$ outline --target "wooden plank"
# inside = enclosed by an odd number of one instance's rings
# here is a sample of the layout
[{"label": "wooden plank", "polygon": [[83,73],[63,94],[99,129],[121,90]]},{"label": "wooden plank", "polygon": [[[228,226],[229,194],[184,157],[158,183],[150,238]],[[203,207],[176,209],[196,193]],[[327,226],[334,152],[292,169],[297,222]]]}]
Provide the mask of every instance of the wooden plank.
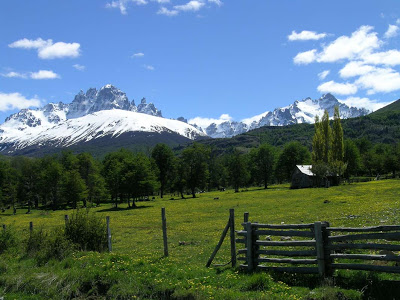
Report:
[{"label": "wooden plank", "polygon": [[107,232],[107,237],[108,247],[108,251],[111,252],[112,250],[111,234],[110,223],[110,217],[108,216],[106,216]]},{"label": "wooden plank", "polygon": [[317,264],[317,259],[291,259],[267,258],[260,258],[256,261],[260,262],[277,263],[299,264]]},{"label": "wooden plank", "polygon": [[297,273],[316,274],[318,274],[318,268],[316,267],[269,267],[260,265],[256,268],[263,270],[274,271],[280,272]]},{"label": "wooden plank", "polygon": [[247,231],[243,230],[237,230],[236,233],[237,235],[246,237],[247,235]]},{"label": "wooden plank", "polygon": [[322,226],[321,222],[315,222],[314,226],[314,230],[316,243],[316,248],[318,265],[319,275],[323,277],[325,276],[325,263],[324,248],[322,234]]},{"label": "wooden plank", "polygon": [[237,257],[237,260],[246,261],[247,261],[247,258],[245,257]]},{"label": "wooden plank", "polygon": [[247,249],[240,249],[239,251],[238,249],[238,254],[246,254],[247,253]]},{"label": "wooden plank", "polygon": [[357,240],[372,239],[395,239],[400,241],[400,232],[396,232],[392,233],[367,233],[361,234],[347,235],[343,235],[331,236],[328,238],[330,242],[341,241]]},{"label": "wooden plank", "polygon": [[230,223],[228,220],[228,222],[222,233],[219,241],[216,247],[210,257],[206,265],[207,269],[210,266],[217,253],[221,246],[223,242],[230,227]]},{"label": "wooden plank", "polygon": [[367,227],[359,228],[352,228],[348,227],[344,228],[340,227],[328,227],[327,230],[333,232],[364,232],[383,231],[398,231],[400,230],[400,226],[398,225],[384,225],[380,226]]},{"label": "wooden plank", "polygon": [[300,250],[296,251],[282,250],[260,250],[256,252],[258,253],[257,254],[269,255],[284,256],[316,256],[317,254],[316,250]]},{"label": "wooden plank", "polygon": [[231,262],[233,269],[236,265],[236,252],[235,233],[235,228],[234,209],[230,209],[230,216],[229,220],[230,224],[230,237],[231,255]]},{"label": "wooden plank", "polygon": [[257,236],[262,235],[281,236],[289,236],[308,237],[314,237],[314,233],[313,233],[309,231],[301,231],[289,230],[285,231],[267,230],[256,230],[255,233]]},{"label": "wooden plank", "polygon": [[333,269],[343,269],[356,270],[373,271],[391,273],[400,273],[400,267],[398,266],[379,266],[375,265],[357,264],[336,263],[335,263],[331,265]]},{"label": "wooden plank", "polygon": [[162,221],[163,239],[164,253],[164,257],[168,257],[169,253],[168,252],[168,243],[167,232],[166,215],[165,208],[162,208],[161,213],[162,217]]},{"label": "wooden plank", "polygon": [[256,243],[257,245],[264,246],[311,246],[315,247],[316,243],[316,241],[315,240],[295,241],[269,241],[257,240]]},{"label": "wooden plank", "polygon": [[332,244],[327,246],[328,251],[329,250],[337,250],[354,249],[358,249],[379,250],[400,251],[400,245],[381,244],[369,243],[364,243],[362,244]]},{"label": "wooden plank", "polygon": [[278,229],[312,229],[314,226],[314,224],[254,224],[254,227],[257,228]]},{"label": "wooden plank", "polygon": [[65,226],[67,226],[69,221],[69,215],[65,215],[64,218],[65,222]]},{"label": "wooden plank", "polygon": [[33,222],[30,222],[29,225],[29,229],[31,233],[33,230]]},{"label": "wooden plank", "polygon": [[254,270],[253,259],[253,247],[252,228],[252,224],[249,222],[247,222],[246,225],[247,236],[246,237],[247,243],[246,247],[247,246],[246,256],[248,264],[248,271],[252,272]]},{"label": "wooden plank", "polygon": [[376,255],[358,254],[331,254],[332,259],[333,258],[340,259],[352,259],[371,260],[390,261],[395,261],[400,262],[400,256],[396,255]]},{"label": "wooden plank", "polygon": [[246,244],[246,239],[236,239],[236,241],[235,239],[236,243],[241,243]]}]

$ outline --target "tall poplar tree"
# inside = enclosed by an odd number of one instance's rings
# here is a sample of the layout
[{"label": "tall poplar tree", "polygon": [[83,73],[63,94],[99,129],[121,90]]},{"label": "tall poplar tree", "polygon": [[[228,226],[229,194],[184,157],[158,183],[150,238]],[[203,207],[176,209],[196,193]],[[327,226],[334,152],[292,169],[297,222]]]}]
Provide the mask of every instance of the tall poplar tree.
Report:
[{"label": "tall poplar tree", "polygon": [[332,135],[332,160],[335,161],[343,161],[344,155],[344,146],[343,135],[343,131],[341,123],[339,111],[339,107],[335,105],[334,116]]}]

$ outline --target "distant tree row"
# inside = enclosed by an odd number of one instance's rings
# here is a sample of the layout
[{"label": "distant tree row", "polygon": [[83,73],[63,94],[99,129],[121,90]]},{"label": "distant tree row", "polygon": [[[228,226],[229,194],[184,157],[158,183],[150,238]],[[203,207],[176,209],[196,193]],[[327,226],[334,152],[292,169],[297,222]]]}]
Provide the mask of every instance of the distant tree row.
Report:
[{"label": "distant tree row", "polygon": [[152,150],[150,155],[128,151],[123,149],[107,154],[103,160],[97,160],[87,153],[76,154],[66,151],[58,155],[39,158],[15,157],[0,157],[0,209],[19,207],[57,209],[68,207],[87,206],[111,201],[116,207],[121,203],[127,203],[128,207],[135,207],[135,201],[157,194],[163,197],[169,193],[179,194],[183,199],[187,194],[195,198],[198,191],[215,190],[231,187],[237,192],[243,187],[258,186],[266,188],[273,183],[290,182],[295,166],[299,164],[313,164],[314,171],[324,175],[328,170],[342,175],[346,178],[353,176],[376,176],[380,174],[390,174],[394,178],[400,169],[400,145],[371,144],[367,139],[349,140],[342,141],[340,120],[335,112],[332,129],[327,114],[322,117],[321,121],[317,119],[312,152],[298,142],[291,142],[280,148],[265,144],[247,151],[239,148],[232,149],[225,154],[219,155],[212,148],[196,143],[186,148],[180,154],[174,154],[171,148],[164,144],[158,144]]}]

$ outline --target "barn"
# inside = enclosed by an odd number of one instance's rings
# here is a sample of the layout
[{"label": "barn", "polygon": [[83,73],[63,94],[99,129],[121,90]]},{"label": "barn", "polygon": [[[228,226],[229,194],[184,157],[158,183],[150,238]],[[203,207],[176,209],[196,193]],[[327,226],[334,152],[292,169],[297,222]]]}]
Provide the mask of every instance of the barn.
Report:
[{"label": "barn", "polygon": [[292,189],[305,188],[313,187],[315,179],[315,176],[311,170],[312,166],[313,165],[296,165],[296,167],[293,173],[292,178],[291,187]]}]

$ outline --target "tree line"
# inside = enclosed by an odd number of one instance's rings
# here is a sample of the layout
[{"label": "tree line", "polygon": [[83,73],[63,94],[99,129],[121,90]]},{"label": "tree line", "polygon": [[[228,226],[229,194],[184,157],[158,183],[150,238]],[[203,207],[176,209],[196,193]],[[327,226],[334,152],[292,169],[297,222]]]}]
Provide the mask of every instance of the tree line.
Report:
[{"label": "tree line", "polygon": [[188,195],[196,198],[196,193],[207,190],[218,190],[231,187],[237,192],[243,187],[256,186],[268,188],[269,184],[290,182],[295,166],[299,164],[312,164],[314,173],[322,177],[331,172],[348,179],[352,176],[376,176],[380,174],[391,174],[394,178],[400,167],[400,145],[373,144],[366,139],[344,140],[337,109],[331,122],[327,111],[321,119],[317,118],[312,146],[312,151],[298,142],[294,141],[286,144],[282,147],[275,147],[268,144],[262,144],[248,151],[239,147],[229,149],[222,155],[210,147],[196,142],[177,154],[166,144],[157,144],[148,155],[133,152],[123,149],[109,153],[101,160],[96,159],[89,153],[74,154],[67,150],[58,155],[46,156],[41,158],[15,157],[0,157],[0,209],[21,207],[34,208],[41,207],[54,210],[67,207],[75,208],[79,206],[98,205],[104,202],[112,202],[116,208],[121,203],[127,203],[128,207],[136,207],[135,201],[148,198],[158,193],[162,198],[168,193],[178,194],[182,198]]}]

